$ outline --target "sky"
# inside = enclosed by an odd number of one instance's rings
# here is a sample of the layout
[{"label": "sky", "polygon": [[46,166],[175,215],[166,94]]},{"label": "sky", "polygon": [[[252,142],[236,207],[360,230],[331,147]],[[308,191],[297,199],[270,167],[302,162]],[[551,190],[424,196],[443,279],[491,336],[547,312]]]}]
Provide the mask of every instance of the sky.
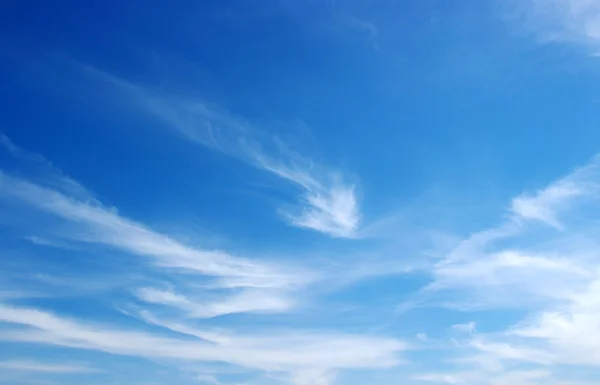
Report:
[{"label": "sky", "polygon": [[600,379],[600,0],[298,0],[64,1],[4,0],[0,5],[0,384],[194,385],[361,385],[365,384],[540,385],[592,385]]}]

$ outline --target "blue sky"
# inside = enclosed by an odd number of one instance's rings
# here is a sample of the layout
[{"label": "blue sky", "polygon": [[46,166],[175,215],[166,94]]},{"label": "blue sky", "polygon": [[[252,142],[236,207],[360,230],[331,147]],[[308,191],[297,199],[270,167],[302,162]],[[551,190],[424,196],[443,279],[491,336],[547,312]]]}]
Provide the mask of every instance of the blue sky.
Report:
[{"label": "blue sky", "polygon": [[600,222],[600,114],[600,2],[593,0],[445,1],[338,0],[190,1],[8,1],[0,5],[0,381],[4,384],[221,385],[335,385],[383,384],[554,385],[594,384],[600,382]]}]

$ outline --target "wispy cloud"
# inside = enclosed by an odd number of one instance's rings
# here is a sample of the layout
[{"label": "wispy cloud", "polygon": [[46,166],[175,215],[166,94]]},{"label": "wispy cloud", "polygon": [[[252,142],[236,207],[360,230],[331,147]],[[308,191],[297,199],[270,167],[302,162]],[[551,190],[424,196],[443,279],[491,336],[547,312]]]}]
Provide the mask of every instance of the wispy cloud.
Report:
[{"label": "wispy cloud", "polygon": [[564,178],[557,181],[534,194],[528,195],[521,195],[513,200],[511,210],[519,217],[530,220],[539,220],[557,228],[562,228],[557,216],[559,212],[568,208],[579,199],[595,197],[600,190],[600,160],[597,156],[590,164],[576,170]]},{"label": "wispy cloud", "polygon": [[88,80],[104,88],[109,95],[119,95],[117,99],[124,105],[136,108],[156,119],[188,140],[230,156],[291,183],[299,189],[301,193],[296,204],[289,208],[280,209],[282,216],[291,225],[321,232],[334,237],[351,238],[355,236],[360,225],[361,215],[355,183],[350,183],[341,171],[320,164],[294,150],[280,138],[270,134],[251,123],[203,100],[186,95],[176,94],[136,84],[90,66],[77,63],[74,67],[86,75]]},{"label": "wispy cloud", "polygon": [[96,243],[109,245],[137,255],[152,257],[157,265],[177,269],[181,269],[211,276],[217,277],[216,285],[223,287],[281,287],[304,283],[307,279],[307,275],[275,270],[268,266],[238,257],[234,257],[224,252],[191,248],[176,241],[165,235],[155,232],[136,222],[119,216],[116,210],[80,201],[56,191],[0,172],[0,179],[3,187],[0,193],[2,198],[20,201],[83,227],[77,232],[68,232],[57,235],[82,242]]},{"label": "wispy cloud", "polygon": [[[531,304],[564,299],[595,275],[590,268],[590,249],[595,243],[587,237],[591,229],[587,228],[584,235],[580,233],[580,222],[587,223],[585,210],[589,210],[599,196],[600,175],[598,171],[599,160],[596,156],[591,162],[532,194],[523,194],[512,200],[507,218],[496,227],[479,231],[462,242],[443,259],[435,264],[432,270],[435,281],[426,288],[425,292],[441,294],[437,299],[448,306],[466,309],[480,308],[517,307],[530,308]],[[534,225],[541,220],[551,228],[539,228]],[[553,285],[544,285],[545,281],[552,281]],[[565,224],[558,218],[563,215]],[[571,244],[577,240],[579,247]]]},{"label": "wispy cloud", "polygon": [[[239,256],[223,251],[190,246],[120,214],[116,208],[105,206],[86,190],[62,188],[62,178],[72,181],[57,169],[45,167],[36,174],[29,170],[32,181],[20,176],[25,173],[0,171],[0,202],[7,211],[26,209],[37,235],[34,240],[47,238],[60,241],[59,248],[77,245],[78,252],[84,252],[88,245],[106,246],[140,262],[137,268],[153,278],[129,281],[127,288],[133,295],[117,304],[118,308],[138,322],[141,329],[124,328],[118,323],[73,319],[33,307],[16,306],[20,301],[10,301],[0,306],[0,340],[90,350],[184,364],[218,362],[254,370],[279,373],[282,380],[300,385],[329,384],[341,369],[358,369],[387,368],[399,363],[399,354],[408,348],[406,344],[394,338],[340,332],[308,331],[293,328],[264,330],[247,324],[243,334],[234,328],[215,330],[196,326],[199,321],[234,314],[251,313],[263,315],[293,311],[303,299],[307,288],[322,279],[324,271],[315,271],[279,261]],[[57,224],[50,227],[34,225],[41,218],[43,223]],[[161,332],[148,333],[148,326]],[[41,248],[48,242],[35,242]],[[118,266],[111,266],[109,271],[118,270]],[[106,281],[110,277],[95,277]]]},{"label": "wispy cloud", "polygon": [[274,331],[265,335],[255,335],[247,336],[235,334],[210,331],[195,330],[195,335],[200,336],[202,340],[191,341],[186,339],[159,336],[143,332],[126,331],[108,327],[83,323],[35,309],[14,307],[0,305],[0,322],[24,326],[25,330],[13,329],[4,330],[0,335],[0,340],[47,344],[87,350],[96,350],[116,354],[152,358],[187,360],[202,362],[222,362],[233,363],[247,368],[288,373],[299,375],[311,368],[321,370],[333,370],[347,368],[384,368],[398,364],[397,354],[407,347],[399,341],[392,339],[331,333],[312,333],[295,332],[279,333]]},{"label": "wispy cloud", "polygon": [[516,370],[506,373],[482,373],[471,371],[443,374],[445,373],[429,373],[417,375],[413,378],[417,380],[437,383],[440,384],[449,384],[453,385],[464,384],[478,384],[501,385],[525,385],[546,384],[550,383],[554,385],[562,384],[566,385],[566,382],[558,382],[551,379],[551,373],[544,370]]},{"label": "wispy cloud", "polygon": [[420,374],[413,376],[413,379],[421,381],[440,383],[453,384],[460,384],[464,382],[459,376],[451,374],[431,373],[426,373],[424,374]]},{"label": "wispy cloud", "polygon": [[527,0],[513,3],[522,17],[518,20],[525,22],[526,26],[534,31],[539,38],[544,41],[563,42],[572,42],[582,44],[591,48],[594,54],[598,54],[600,47],[600,4],[594,0]]},{"label": "wispy cloud", "polygon": [[293,151],[279,139],[259,140],[258,129],[229,114],[216,112],[200,102],[162,97],[148,97],[148,90],[139,89],[137,102],[142,104],[149,113],[154,114],[165,120],[168,124],[191,140],[242,160],[253,166],[277,176],[301,188],[304,192],[300,201],[302,205],[294,211],[282,210],[283,216],[293,225],[318,231],[337,237],[352,237],[360,224],[360,214],[354,185],[345,183],[339,172],[327,169]]},{"label": "wispy cloud", "polygon": [[58,374],[65,373],[78,373],[93,372],[97,370],[86,365],[70,364],[66,364],[46,363],[28,360],[7,360],[5,361],[0,361],[0,368],[4,370],[19,371],[31,372],[54,373]]},{"label": "wispy cloud", "polygon": [[528,319],[516,325],[508,334],[526,339],[528,343],[532,343],[555,354],[557,361],[564,364],[577,365],[588,365],[600,367],[600,356],[595,347],[600,341],[600,306],[597,299],[600,294],[600,266],[596,266],[595,279],[584,289],[571,294],[568,301],[564,305],[556,304],[552,309],[547,309],[533,315]]},{"label": "wispy cloud", "polygon": [[[536,384],[540,383],[561,384],[575,383],[563,369],[563,365],[577,365],[600,368],[600,358],[593,348],[600,342],[600,319],[596,300],[600,281],[597,239],[600,229],[594,219],[599,192],[598,156],[589,163],[533,194],[519,196],[512,201],[507,219],[497,227],[485,230],[470,237],[431,270],[435,281],[421,294],[436,305],[446,306],[465,311],[484,309],[501,317],[506,307],[520,309],[523,318],[514,325],[509,322],[486,333],[477,332],[473,323],[452,327],[466,332],[454,344],[456,358],[452,362],[458,366],[455,371],[419,375],[419,379],[443,383]],[[540,221],[551,226],[538,226]]]},{"label": "wispy cloud", "polygon": [[4,134],[0,133],[0,157],[3,161],[3,168],[16,171],[20,174],[27,175],[28,178],[33,178],[34,181],[38,182],[69,195],[85,201],[94,202],[93,195],[84,187],[79,183],[65,174],[48,160],[41,155],[24,150],[14,143]]},{"label": "wispy cloud", "polygon": [[[197,326],[211,318],[244,313],[263,315],[293,311],[303,299],[303,290],[323,278],[322,273],[275,261],[238,256],[224,251],[192,247],[122,215],[114,208],[104,206],[87,191],[82,197],[78,190],[60,189],[62,174],[53,168],[50,178],[35,178],[35,182],[1,171],[0,201],[12,210],[24,205],[36,215],[54,218],[61,226],[49,230],[52,237],[66,243],[104,245],[143,261],[142,266],[157,272],[169,283],[133,282],[129,289],[133,296],[118,305],[127,313],[146,325],[142,328],[126,328],[114,323],[71,318],[30,306],[0,305],[0,340],[42,344],[183,363],[221,362],[253,370],[277,373],[288,382],[299,384],[330,384],[341,369],[389,368],[400,363],[398,355],[409,347],[395,338],[350,333],[293,329],[269,330],[249,328],[240,333],[236,328],[218,329]],[[481,230],[461,242],[444,258],[429,266],[433,282],[418,294],[420,303],[466,310],[516,308],[528,316],[513,326],[493,333],[479,333],[472,323],[453,327],[457,343],[453,363],[458,368],[455,372],[415,374],[414,379],[443,383],[469,383],[487,381],[492,384],[536,384],[548,368],[564,364],[600,365],[593,349],[600,339],[595,299],[600,280],[596,237],[600,229],[589,222],[598,194],[598,158],[594,158],[589,164],[535,192],[516,197],[508,208],[506,218],[496,227]],[[438,344],[429,333],[417,336],[423,344]],[[519,365],[530,366],[527,370],[520,370]],[[556,193],[565,190],[577,193]]]},{"label": "wispy cloud", "polygon": [[148,303],[159,304],[179,309],[184,312],[186,317],[195,318],[210,318],[222,315],[238,313],[256,312],[261,313],[267,313],[288,311],[294,307],[294,303],[292,299],[287,297],[282,293],[259,290],[245,290],[224,298],[220,297],[218,300],[206,301],[194,301],[182,295],[176,294],[172,292],[148,288],[143,288],[137,291],[137,297]]}]

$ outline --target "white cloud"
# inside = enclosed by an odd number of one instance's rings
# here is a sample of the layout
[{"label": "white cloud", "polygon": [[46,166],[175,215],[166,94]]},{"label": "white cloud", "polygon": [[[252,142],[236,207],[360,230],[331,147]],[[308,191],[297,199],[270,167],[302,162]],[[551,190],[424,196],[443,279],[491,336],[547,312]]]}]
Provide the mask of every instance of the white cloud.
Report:
[{"label": "white cloud", "polygon": [[301,190],[300,198],[293,209],[281,209],[282,216],[292,225],[321,232],[334,237],[349,238],[355,237],[360,224],[361,216],[355,185],[345,181],[340,172],[321,165],[292,150],[281,139],[263,134],[259,128],[229,113],[221,111],[202,101],[183,95],[173,95],[137,85],[92,67],[79,64],[78,68],[83,70],[94,81],[100,82],[109,88],[109,93],[119,95],[123,103],[135,106],[151,116],[157,118],[187,139],[240,160],[252,166],[290,182]]},{"label": "white cloud", "polygon": [[83,242],[105,244],[137,255],[152,257],[155,263],[160,266],[183,270],[189,273],[202,274],[217,277],[216,285],[222,287],[292,287],[306,283],[311,277],[299,270],[287,270],[233,256],[221,251],[196,249],[186,246],[162,234],[155,232],[136,222],[119,216],[116,210],[76,200],[61,193],[8,175],[0,171],[0,178],[3,187],[0,191],[0,197],[24,202],[43,211],[67,220],[77,225],[79,231],[63,232],[60,236]]},{"label": "white cloud", "polygon": [[214,377],[214,376],[206,374],[200,374],[194,377],[200,382],[205,383],[217,385],[219,385],[223,384]]},{"label": "white cloud", "polygon": [[556,203],[571,198],[576,197],[584,193],[574,185],[564,183],[545,190],[534,197],[521,196],[514,199],[512,205],[512,210],[518,215],[526,219],[530,219],[539,220],[559,229],[561,226],[555,216],[553,209]]},{"label": "white cloud", "polygon": [[523,18],[519,20],[525,22],[528,27],[534,30],[537,35],[544,41],[569,42],[579,43],[588,46],[597,53],[600,48],[600,3],[596,0],[527,0],[514,3]]},{"label": "white cloud", "polygon": [[[594,232],[600,232],[600,228],[594,228],[589,219],[600,192],[599,158],[595,156],[589,164],[576,170],[533,194],[520,196],[512,200],[509,217],[497,227],[483,230],[472,235],[462,242],[443,259],[435,264],[431,271],[434,281],[422,292],[425,296],[434,295],[439,304],[461,309],[496,309],[506,307],[533,309],[569,298],[575,292],[582,289],[593,276],[593,251],[597,244],[593,237]],[[534,226],[538,220],[555,227],[559,227],[561,231]],[[559,213],[563,218],[559,223]]]},{"label": "white cloud", "polygon": [[224,297],[219,295],[218,300],[206,301],[195,301],[181,295],[166,291],[148,288],[143,288],[137,291],[138,297],[142,300],[149,303],[166,305],[183,310],[186,317],[195,318],[210,318],[228,314],[253,312],[264,313],[282,312],[290,310],[294,305],[293,301],[282,294],[277,292],[273,292],[252,290],[244,290],[238,293]]},{"label": "white cloud", "polygon": [[430,373],[420,374],[412,377],[417,380],[432,382],[442,384],[453,384],[502,385],[535,385],[550,384],[554,385],[563,384],[550,378],[551,373],[543,370],[515,370],[504,373],[485,373],[473,371],[468,371],[453,373]]},{"label": "white cloud", "polygon": [[544,350],[523,346],[514,345],[509,343],[492,341],[485,340],[483,337],[477,336],[470,341],[469,340],[468,346],[473,348],[480,352],[499,360],[503,360],[534,363],[542,365],[549,365],[554,362],[555,358],[553,354]]},{"label": "white cloud", "polygon": [[[222,332],[196,330],[195,335],[206,337],[200,340],[179,339],[155,335],[143,332],[128,331],[97,325],[87,324],[35,309],[0,305],[0,322],[18,325],[26,329],[5,329],[0,335],[0,340],[47,344],[80,349],[95,350],[115,354],[151,358],[203,362],[222,362],[236,364],[247,368],[285,373],[300,376],[308,370],[314,373],[326,373],[334,370],[348,368],[386,368],[399,364],[397,354],[406,349],[406,345],[394,339],[335,333],[278,332],[274,330],[267,334],[242,335]],[[324,380],[318,384],[327,384]]]},{"label": "white cloud", "polygon": [[349,238],[354,236],[354,232],[357,228],[360,220],[357,201],[354,191],[354,187],[348,187],[340,185],[328,189],[324,189],[322,193],[316,192],[308,192],[305,196],[305,202],[309,204],[300,213],[294,214],[290,213],[284,214],[289,218],[291,223],[297,226],[320,231],[338,237],[344,237]]},{"label": "white cloud", "polygon": [[290,383],[296,385],[328,385],[334,382],[335,377],[333,373],[329,371],[319,369],[317,370],[303,370],[293,373],[290,377]]},{"label": "white cloud", "polygon": [[37,372],[62,374],[63,373],[76,373],[93,372],[97,370],[86,365],[68,364],[45,363],[28,360],[7,360],[5,361],[0,361],[0,369],[14,371]]},{"label": "white cloud", "polygon": [[[195,319],[216,317],[236,313],[269,313],[293,310],[307,285],[323,278],[315,272],[275,261],[248,259],[221,251],[192,247],[153,230],[145,225],[120,215],[116,209],[104,206],[90,194],[82,200],[80,194],[69,195],[70,190],[54,188],[42,184],[47,179],[41,178],[37,184],[0,170],[0,202],[5,203],[5,208],[18,212],[25,206],[30,218],[37,218],[30,223],[40,231],[36,239],[60,240],[67,246],[77,243],[79,251],[86,244],[104,245],[141,258],[138,266],[164,278],[168,288],[159,289],[145,281],[129,281],[129,288],[141,302],[117,304],[126,313],[162,330],[161,335],[123,329],[118,325],[104,325],[73,320],[32,308],[0,306],[0,322],[9,326],[0,328],[0,340],[43,344],[183,363],[221,362],[254,370],[280,373],[283,380],[297,384],[327,384],[336,377],[336,372],[343,369],[362,368],[368,369],[389,367],[398,364],[397,354],[407,347],[397,339],[329,332],[312,332],[290,330],[248,331],[242,334],[226,330],[204,330],[188,324]],[[41,228],[35,226],[39,218],[60,225]],[[52,186],[60,185],[62,174],[56,172],[53,177]]]},{"label": "white cloud", "polygon": [[413,376],[413,379],[421,381],[452,384],[460,384],[464,382],[455,375],[450,374],[430,373],[425,374],[420,374]]},{"label": "white cloud", "polygon": [[[522,254],[522,251],[509,250],[481,255],[467,261],[444,264],[440,264],[434,269],[435,282],[428,289],[433,291],[446,290],[455,291],[455,297],[462,297],[457,306],[463,303],[468,307],[496,308],[505,306],[529,308],[533,302],[545,301],[549,299],[559,299],[564,297],[572,287],[574,281],[586,279],[589,275],[585,267],[572,260],[543,255],[534,256]],[[541,284],[547,281],[554,282],[551,286]]]},{"label": "white cloud", "polygon": [[465,333],[474,333],[476,329],[476,323],[474,322],[468,322],[470,323],[462,324],[458,324],[452,325],[452,329]]},{"label": "white cloud", "polygon": [[[433,283],[421,295],[435,304],[466,310],[486,309],[492,315],[478,320],[479,329],[493,328],[485,333],[477,332],[472,323],[459,326],[459,330],[469,332],[453,345],[455,352],[451,361],[457,368],[441,374],[424,374],[423,378],[442,383],[511,384],[575,384],[564,365],[575,365],[596,369],[600,367],[600,357],[596,348],[600,343],[600,308],[597,299],[600,294],[600,270],[598,237],[600,233],[596,209],[600,180],[598,156],[587,165],[556,181],[534,194],[520,196],[513,200],[509,218],[500,226],[482,231],[468,238],[432,268]],[[517,314],[506,313],[502,309],[508,306],[519,310]],[[539,221],[550,224],[551,228],[535,225]],[[519,314],[522,319],[512,326],[514,317]]]},{"label": "white cloud", "polygon": [[523,338],[528,342],[538,343],[543,348],[555,354],[559,362],[565,364],[600,366],[600,354],[597,347],[600,342],[600,299],[600,275],[596,272],[597,278],[589,283],[588,287],[578,292],[572,293],[569,302],[563,305],[558,305],[553,309],[542,311],[533,315],[528,319],[520,323],[509,331],[509,335]]},{"label": "white cloud", "polygon": [[245,161],[251,165],[268,172],[292,183],[304,190],[298,214],[287,210],[283,211],[285,217],[293,225],[318,231],[337,237],[353,237],[360,223],[360,214],[354,185],[344,183],[337,172],[328,170],[292,151],[278,139],[273,140],[272,150],[267,150],[265,144],[258,141],[255,136],[257,129],[229,115],[217,113],[202,104],[184,102],[158,98],[151,101],[147,109],[149,113],[158,114],[176,129],[192,140]]},{"label": "white cloud", "polygon": [[532,195],[521,195],[513,200],[511,209],[518,217],[529,220],[538,220],[560,229],[561,225],[557,218],[559,212],[568,208],[579,199],[597,195],[600,186],[598,176],[600,160],[597,156],[593,161],[584,167],[576,170],[563,179],[557,181],[545,188]]},{"label": "white cloud", "polygon": [[2,167],[16,166],[20,173],[26,173],[30,178],[34,178],[35,182],[43,184],[68,195],[76,197],[81,200],[87,201],[93,203],[97,203],[92,195],[87,189],[77,182],[63,173],[48,160],[39,154],[29,152],[22,149],[14,143],[6,136],[0,133],[0,149],[9,155],[9,159],[14,161],[14,165],[9,161],[4,163]]}]

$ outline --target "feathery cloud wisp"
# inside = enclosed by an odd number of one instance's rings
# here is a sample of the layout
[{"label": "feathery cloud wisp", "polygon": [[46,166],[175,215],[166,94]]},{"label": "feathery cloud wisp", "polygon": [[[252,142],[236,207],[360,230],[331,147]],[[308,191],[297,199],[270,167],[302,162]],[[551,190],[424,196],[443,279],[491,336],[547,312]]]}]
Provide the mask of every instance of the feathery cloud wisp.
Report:
[{"label": "feathery cloud wisp", "polygon": [[94,204],[78,201],[57,191],[16,178],[0,171],[2,187],[0,197],[24,202],[38,209],[83,226],[82,231],[58,234],[61,236],[83,242],[105,244],[138,255],[152,257],[157,265],[217,277],[217,284],[226,287],[238,286],[255,287],[279,287],[304,283],[307,277],[300,274],[274,270],[268,266],[237,257],[218,251],[195,249],[182,244],[162,234],[156,233],[140,224],[120,216],[113,210]]},{"label": "feathery cloud wisp", "polygon": [[557,217],[559,212],[566,209],[578,199],[594,197],[600,190],[600,161],[599,157],[595,157],[592,162],[585,166],[576,170],[564,178],[557,181],[532,195],[521,195],[513,200],[511,210],[519,217],[529,220],[538,220],[560,229],[561,225]]},{"label": "feathery cloud wisp", "polygon": [[[42,344],[182,363],[220,362],[255,370],[279,373],[285,381],[303,385],[315,383],[328,384],[339,370],[358,368],[386,368],[398,364],[397,355],[407,348],[405,344],[393,338],[375,337],[358,334],[322,331],[318,332],[290,329],[270,332],[247,330],[243,333],[225,329],[216,330],[197,327],[197,320],[243,313],[266,314],[293,310],[306,287],[320,278],[316,272],[278,262],[245,258],[222,251],[189,246],[119,214],[116,209],[105,206],[88,192],[81,194],[79,189],[62,188],[65,176],[56,169],[45,168],[37,175],[32,175],[33,182],[0,169],[0,202],[8,210],[27,210],[29,217],[49,219],[60,225],[39,228],[33,220],[31,224],[39,235],[61,240],[66,246],[105,245],[140,261],[139,268],[165,280],[165,284],[131,281],[127,290],[136,296],[137,302],[123,301],[118,305],[122,312],[143,323],[141,331],[99,321],[75,320],[33,307],[0,305],[0,341]],[[148,333],[148,327],[160,329],[160,333]],[[310,179],[302,181],[310,186]],[[63,244],[52,244],[60,248]]]},{"label": "feathery cloud wisp", "polygon": [[76,67],[88,76],[91,81],[96,82],[107,88],[109,94],[118,94],[123,103],[140,109],[145,113],[157,119],[189,140],[237,159],[291,183],[302,191],[294,209],[281,209],[282,216],[291,225],[321,232],[334,237],[349,238],[355,237],[360,224],[361,216],[355,184],[346,182],[339,171],[324,166],[294,151],[278,137],[265,135],[258,127],[231,114],[210,106],[206,103],[188,96],[174,95],[138,85],[87,65],[78,64]]},{"label": "feathery cloud wisp", "polygon": [[27,360],[16,360],[12,360],[0,361],[0,368],[6,370],[18,371],[52,373],[80,373],[97,371],[95,369],[85,365],[69,364],[65,364],[45,363]]},{"label": "feathery cloud wisp", "polygon": [[25,326],[25,330],[11,329],[0,332],[0,340],[47,344],[80,349],[104,351],[109,353],[142,357],[199,361],[218,361],[232,363],[248,368],[289,373],[301,373],[308,368],[318,368],[322,370],[330,370],[346,368],[385,368],[398,364],[397,354],[406,348],[404,344],[394,339],[338,334],[328,334],[292,333],[282,334],[275,332],[264,335],[246,336],[226,333],[195,331],[195,336],[201,336],[202,340],[193,341],[176,338],[158,336],[142,332],[125,331],[96,325],[85,324],[77,321],[63,318],[54,314],[30,308],[22,308],[0,305],[0,322]]},{"label": "feathery cloud wisp", "polygon": [[181,295],[166,291],[148,288],[143,288],[137,291],[138,298],[148,303],[162,305],[171,307],[182,310],[187,318],[210,318],[228,314],[256,312],[261,313],[282,312],[287,311],[293,308],[294,304],[292,300],[281,293],[255,290],[245,290],[235,294],[225,297],[221,297],[217,300],[207,301],[195,301]]}]

